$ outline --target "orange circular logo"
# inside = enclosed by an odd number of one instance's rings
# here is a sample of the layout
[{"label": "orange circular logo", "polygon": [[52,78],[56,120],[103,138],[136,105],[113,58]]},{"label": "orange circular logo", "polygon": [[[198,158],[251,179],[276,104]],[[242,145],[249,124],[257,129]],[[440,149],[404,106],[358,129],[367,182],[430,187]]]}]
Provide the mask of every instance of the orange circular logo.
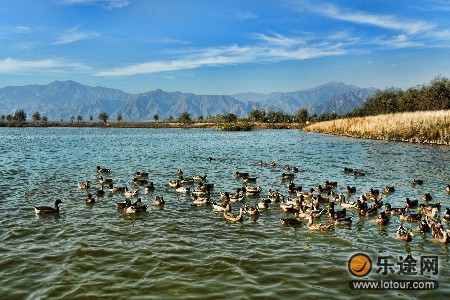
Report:
[{"label": "orange circular logo", "polygon": [[352,275],[359,277],[362,277],[368,274],[371,270],[372,266],[372,262],[370,258],[370,257],[365,254],[361,253],[357,253],[350,258],[348,262],[348,269]]}]

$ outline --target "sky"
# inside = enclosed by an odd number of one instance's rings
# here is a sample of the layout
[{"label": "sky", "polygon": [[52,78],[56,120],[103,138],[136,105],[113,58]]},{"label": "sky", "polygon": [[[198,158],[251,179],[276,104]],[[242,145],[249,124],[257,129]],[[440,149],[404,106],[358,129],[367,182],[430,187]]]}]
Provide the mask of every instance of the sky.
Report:
[{"label": "sky", "polygon": [[0,5],[0,87],[50,83],[55,80],[73,80],[86,85],[116,88],[131,93],[140,93],[158,89],[202,94],[229,95],[244,92],[269,93],[301,90],[336,81],[363,87],[387,88],[394,87],[405,89],[428,83],[437,76],[450,77],[450,0],[376,0],[332,1],[310,0],[54,0],[1,0]]}]

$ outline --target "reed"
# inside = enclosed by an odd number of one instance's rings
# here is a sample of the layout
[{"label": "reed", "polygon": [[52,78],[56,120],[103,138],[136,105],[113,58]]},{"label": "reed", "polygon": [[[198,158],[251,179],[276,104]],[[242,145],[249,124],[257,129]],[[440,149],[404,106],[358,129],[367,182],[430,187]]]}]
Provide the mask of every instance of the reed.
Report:
[{"label": "reed", "polygon": [[306,126],[303,130],[305,131],[349,136],[353,137],[375,139],[414,142],[419,143],[450,144],[450,110],[442,110],[440,111],[423,111],[388,114],[373,116],[351,118],[339,119],[316,123]]},{"label": "reed", "polygon": [[226,123],[221,125],[220,128],[223,131],[250,131],[254,128],[254,124],[253,123],[245,122],[235,122],[231,123]]}]

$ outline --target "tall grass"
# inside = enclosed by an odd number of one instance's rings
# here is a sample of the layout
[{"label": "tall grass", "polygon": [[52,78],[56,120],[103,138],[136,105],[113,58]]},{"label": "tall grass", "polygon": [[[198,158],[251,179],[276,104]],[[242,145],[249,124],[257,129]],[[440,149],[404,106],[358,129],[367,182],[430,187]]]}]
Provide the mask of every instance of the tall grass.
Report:
[{"label": "tall grass", "polygon": [[415,142],[419,143],[450,144],[450,110],[443,110],[439,111],[422,111],[401,113],[389,114],[374,116],[339,119],[317,123],[306,126],[303,130],[313,132],[325,133],[350,136],[354,137],[376,139]]}]

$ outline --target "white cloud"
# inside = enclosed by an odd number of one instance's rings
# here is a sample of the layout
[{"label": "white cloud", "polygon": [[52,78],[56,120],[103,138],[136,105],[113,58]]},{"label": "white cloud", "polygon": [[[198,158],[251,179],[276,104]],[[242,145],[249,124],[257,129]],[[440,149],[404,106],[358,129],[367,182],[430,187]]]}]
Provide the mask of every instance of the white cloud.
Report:
[{"label": "white cloud", "polygon": [[99,34],[95,32],[85,31],[80,31],[75,27],[73,28],[68,30],[59,37],[53,44],[66,44],[76,42],[82,40],[96,37],[100,36]]},{"label": "white cloud", "polygon": [[290,1],[291,5],[298,11],[309,11],[331,18],[354,23],[363,24],[404,32],[411,34],[416,34],[428,31],[434,28],[436,25],[423,21],[416,21],[404,20],[392,15],[388,15],[374,14],[361,11],[357,11],[341,8],[336,5],[306,1],[296,1],[294,2]]},{"label": "white cloud", "polygon": [[194,49],[186,50],[184,54],[171,60],[157,61],[152,61],[100,71],[94,74],[97,76],[127,76],[179,70],[193,69],[208,66],[215,66],[234,65],[248,63],[255,63],[294,60],[303,60],[321,57],[330,56],[344,55],[348,53],[343,43],[331,43],[323,42],[306,45],[302,38],[288,38],[279,34],[275,34],[270,36],[260,34],[255,36],[259,38],[262,43],[258,45],[244,47],[236,45],[221,47],[201,49]]},{"label": "white cloud", "polygon": [[92,70],[87,66],[82,64],[72,63],[62,60],[53,59],[31,60],[20,60],[11,58],[7,58],[0,61],[0,73],[35,73],[46,72],[44,73],[52,72],[56,73],[75,72],[84,72]]},{"label": "white cloud", "polygon": [[235,14],[235,18],[239,20],[245,20],[256,19],[257,17],[257,15],[251,12],[247,11],[243,12],[238,12]]},{"label": "white cloud", "polygon": [[125,7],[129,5],[129,1],[127,0],[60,0],[58,1],[62,4],[71,5],[93,5],[103,7],[108,9],[119,8]]}]

